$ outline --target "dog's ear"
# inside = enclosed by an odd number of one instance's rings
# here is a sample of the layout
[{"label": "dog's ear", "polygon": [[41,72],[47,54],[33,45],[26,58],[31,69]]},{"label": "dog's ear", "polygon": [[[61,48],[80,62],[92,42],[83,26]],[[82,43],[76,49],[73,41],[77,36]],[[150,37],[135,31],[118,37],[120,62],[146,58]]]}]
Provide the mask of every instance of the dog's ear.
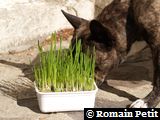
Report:
[{"label": "dog's ear", "polygon": [[82,22],[86,22],[88,21],[84,19],[70,14],[65,12],[66,11],[61,10],[63,14],[70,23],[75,29],[79,28],[79,26],[80,26]]},{"label": "dog's ear", "polygon": [[97,42],[103,43],[107,45],[108,46],[112,47],[114,42],[114,40],[110,31],[108,30],[110,29],[108,29],[102,25],[99,21],[95,20],[92,20],[90,23],[90,27],[91,35],[94,39],[92,40],[95,40]]}]

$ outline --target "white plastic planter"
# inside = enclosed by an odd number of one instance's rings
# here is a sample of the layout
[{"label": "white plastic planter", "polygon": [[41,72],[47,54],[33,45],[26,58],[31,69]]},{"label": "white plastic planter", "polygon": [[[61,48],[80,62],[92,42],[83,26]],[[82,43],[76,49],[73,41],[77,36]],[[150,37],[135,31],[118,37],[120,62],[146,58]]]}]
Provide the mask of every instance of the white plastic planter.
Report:
[{"label": "white plastic planter", "polygon": [[37,95],[39,105],[41,112],[50,112],[67,111],[80,111],[85,109],[83,108],[92,108],[94,107],[96,94],[98,90],[97,86],[95,84],[95,88],[97,89],[91,91],[87,91],[71,92],[46,92],[48,93],[43,92],[39,92],[38,88],[35,85],[35,88]]}]

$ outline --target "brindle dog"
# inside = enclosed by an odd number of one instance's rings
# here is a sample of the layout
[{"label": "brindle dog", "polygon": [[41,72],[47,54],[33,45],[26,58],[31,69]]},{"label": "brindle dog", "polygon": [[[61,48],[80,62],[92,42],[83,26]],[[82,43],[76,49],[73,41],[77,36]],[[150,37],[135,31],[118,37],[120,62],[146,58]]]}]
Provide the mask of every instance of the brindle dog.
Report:
[{"label": "brindle dog", "polygon": [[71,45],[74,46],[76,39],[80,39],[82,42],[82,50],[85,52],[88,47],[92,53],[93,46],[95,46],[96,52],[96,58],[95,77],[97,84],[100,85],[104,80],[111,69],[125,59],[133,43],[138,40],[145,40],[148,44],[152,52],[154,70],[153,81],[153,88],[151,92],[144,98],[136,101],[129,106],[133,108],[138,108],[155,107],[160,101],[160,0],[114,0],[112,3],[105,7],[99,15],[93,20],[89,21],[75,16],[67,13],[62,10],[64,15],[75,29]]}]

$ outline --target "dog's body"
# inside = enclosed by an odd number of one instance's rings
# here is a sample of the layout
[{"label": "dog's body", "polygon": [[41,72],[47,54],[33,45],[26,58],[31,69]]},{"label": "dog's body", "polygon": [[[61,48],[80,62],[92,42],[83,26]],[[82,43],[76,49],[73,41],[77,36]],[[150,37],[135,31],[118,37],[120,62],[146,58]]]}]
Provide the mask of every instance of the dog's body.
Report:
[{"label": "dog's body", "polygon": [[96,66],[95,70],[96,74],[95,77],[98,84],[102,83],[111,69],[125,59],[133,43],[138,40],[145,40],[148,44],[151,49],[153,58],[154,73],[153,78],[153,89],[144,99],[138,100],[131,105],[131,107],[136,107],[140,108],[149,107],[155,107],[160,101],[160,43],[160,0],[114,0],[110,5],[106,6],[100,14],[94,20],[90,21],[71,15],[67,13],[63,12],[66,17],[73,26],[75,30],[72,41],[72,46],[74,45],[77,38],[82,40],[82,48],[84,53],[88,47],[92,54],[92,48],[95,47],[96,51]]}]

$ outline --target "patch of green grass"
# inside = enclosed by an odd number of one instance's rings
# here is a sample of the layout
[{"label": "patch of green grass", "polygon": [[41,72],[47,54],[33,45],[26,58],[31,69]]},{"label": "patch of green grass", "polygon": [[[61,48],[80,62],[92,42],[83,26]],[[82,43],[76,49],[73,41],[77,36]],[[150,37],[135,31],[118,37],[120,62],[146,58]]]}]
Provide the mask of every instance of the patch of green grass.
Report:
[{"label": "patch of green grass", "polygon": [[[40,64],[34,66],[34,73],[36,84],[36,85],[40,91],[45,92],[49,92],[53,91],[56,92],[75,91],[89,91],[95,89],[94,84],[94,75],[95,61],[95,57],[91,55],[87,54],[89,53],[88,51],[85,55],[81,50],[81,40],[77,40],[76,44],[73,48],[69,48],[69,50],[63,50],[62,45],[63,40],[61,38],[60,43],[60,45],[59,50],[56,46],[56,33],[52,35],[52,40],[53,40],[51,44],[50,49],[47,53],[44,52],[42,46],[38,43],[39,54],[40,58]],[[75,52],[73,56],[73,53],[73,49],[75,49]]]}]

